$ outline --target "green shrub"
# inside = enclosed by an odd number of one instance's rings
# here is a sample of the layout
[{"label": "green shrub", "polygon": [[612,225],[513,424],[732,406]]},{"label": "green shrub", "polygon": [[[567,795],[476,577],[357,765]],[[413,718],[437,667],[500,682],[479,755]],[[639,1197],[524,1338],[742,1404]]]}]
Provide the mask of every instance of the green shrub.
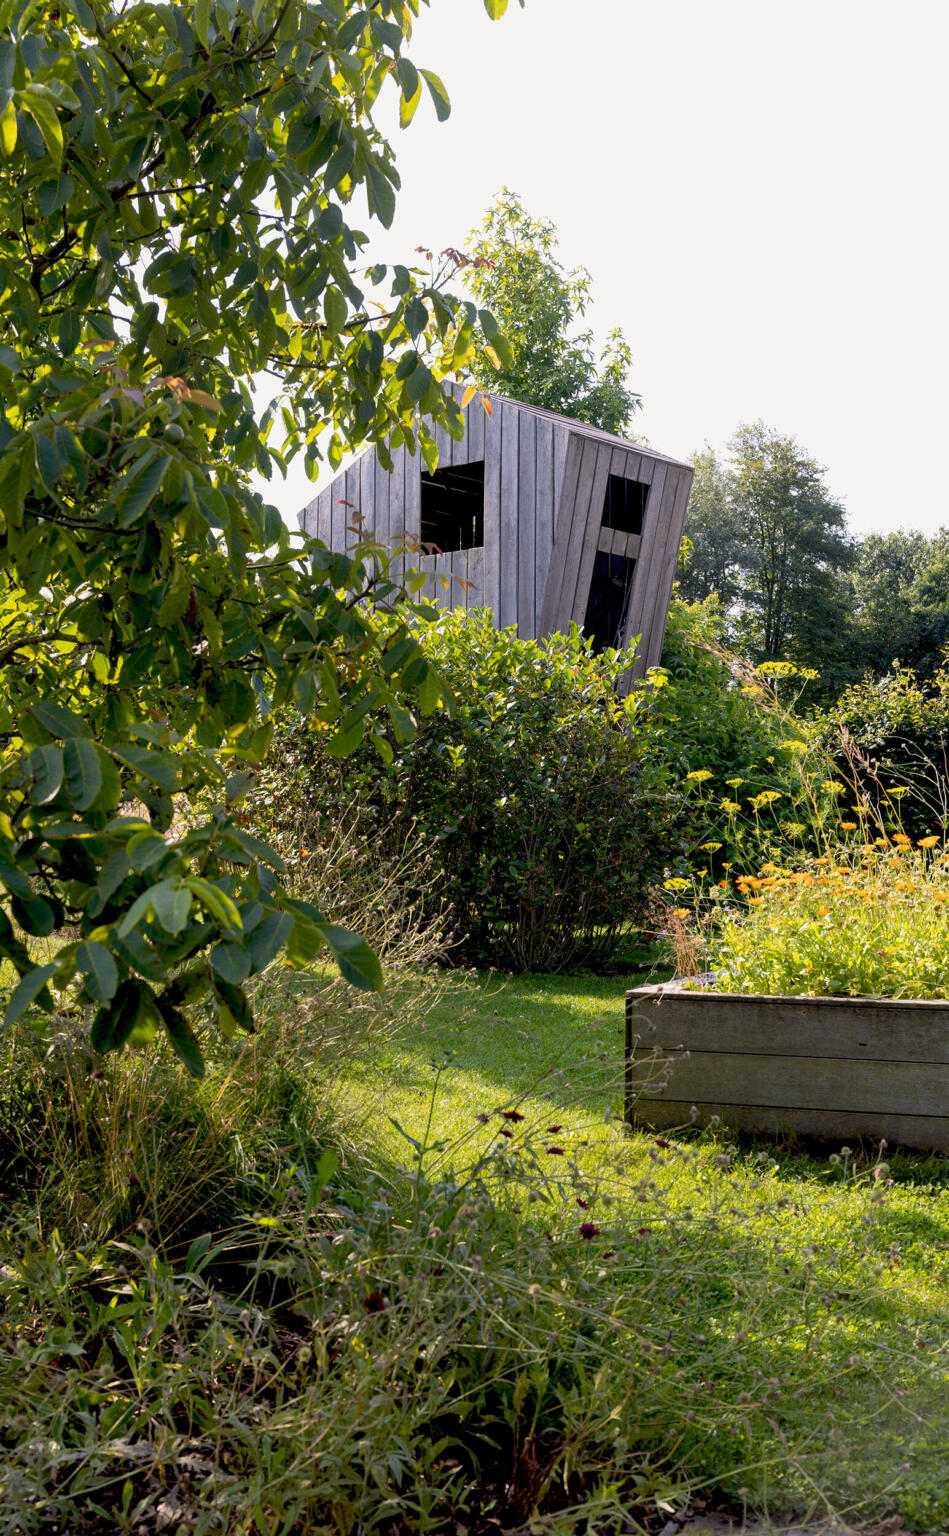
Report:
[{"label": "green shrub", "polygon": [[[442,871],[440,896],[447,904],[459,958],[521,970],[556,969],[608,955],[619,933],[643,912],[651,887],[660,879],[684,800],[672,787],[655,720],[655,688],[639,689],[623,700],[614,687],[630,658],[612,653],[595,657],[576,631],[543,641],[519,640],[511,630],[497,632],[488,614],[446,615],[422,635],[423,648],[456,696],[455,714],[427,717],[410,743],[392,742],[392,763],[383,763],[368,746],[341,764],[322,751],[320,733],[295,729],[286,740],[281,769],[260,782],[253,810],[261,827],[285,846],[306,835],[318,839],[340,805],[357,805],[361,832],[394,857],[416,835]],[[412,891],[410,879],[402,885],[402,898],[429,904],[432,895]]]},{"label": "green shrub", "polygon": [[[830,766],[815,742],[813,729],[794,713],[794,702],[809,676],[786,664],[755,668],[724,648],[722,619],[716,598],[694,603],[673,601],[667,627],[654,712],[659,741],[672,773],[690,788],[681,823],[681,850],[717,872],[732,864],[752,871],[777,848],[817,846],[821,803]],[[779,699],[777,689],[794,691],[788,705]]]},{"label": "green shrub", "polygon": [[[821,743],[862,797],[875,808],[882,828],[904,827],[918,836],[935,826],[944,830],[949,822],[949,666],[945,663],[926,680],[896,662],[882,678],[869,676],[845,690],[836,704],[815,717]],[[910,794],[900,802],[898,818],[886,798],[893,783],[909,788]]]}]

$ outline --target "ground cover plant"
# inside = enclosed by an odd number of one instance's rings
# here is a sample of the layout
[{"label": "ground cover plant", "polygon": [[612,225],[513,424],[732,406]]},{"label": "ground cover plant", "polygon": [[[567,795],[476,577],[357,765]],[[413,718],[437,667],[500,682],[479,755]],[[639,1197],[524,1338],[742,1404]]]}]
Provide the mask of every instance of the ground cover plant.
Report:
[{"label": "ground cover plant", "polygon": [[[949,1241],[946,1162],[837,1151],[828,1160],[775,1144],[736,1146],[721,1134],[628,1137],[607,1116],[619,1108],[623,987],[614,978],[468,976],[373,1043],[371,1030],[346,1068],[326,1079],[304,1049],[287,1049],[299,1020],[284,997],[272,1022],[281,1046],[210,1061],[203,1084],[180,1077],[167,1050],[109,1059],[112,1089],[126,1071],[151,1078],[138,1105],[174,1090],[218,1127],[220,1172],[238,1207],[200,1187],[191,1213],[183,1180],[177,1217],[198,1216],[184,1247],[148,1224],[154,1191],[179,1176],[181,1163],[159,1115],[130,1168],[150,1198],[112,1231],[53,1233],[25,1194],[3,1205],[0,1530],[33,1531],[367,1531],[517,1528],[553,1533],[631,1529],[708,1497],[779,1514],[835,1508],[858,1524],[895,1509],[915,1531],[945,1529],[946,1272]],[[228,1117],[249,1097],[238,1076],[254,1077],[256,1131]],[[76,1085],[83,1095],[102,1091],[86,1074]]]}]

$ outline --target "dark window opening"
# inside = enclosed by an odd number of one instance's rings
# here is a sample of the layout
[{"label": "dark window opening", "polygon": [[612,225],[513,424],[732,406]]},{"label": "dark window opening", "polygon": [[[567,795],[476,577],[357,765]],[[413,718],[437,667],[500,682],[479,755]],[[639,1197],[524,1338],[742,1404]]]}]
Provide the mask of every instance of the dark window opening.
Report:
[{"label": "dark window opening", "polygon": [[595,559],[584,625],[585,635],[592,637],[594,652],[599,653],[608,648],[621,648],[624,643],[628,609],[636,561],[628,557],[597,551]]},{"label": "dark window opening", "polygon": [[603,511],[602,526],[631,535],[638,535],[642,533],[648,485],[618,476],[609,475]]},{"label": "dark window opening", "polygon": [[421,475],[421,541],[423,545],[432,544],[445,553],[484,546],[484,461],[443,468]]}]

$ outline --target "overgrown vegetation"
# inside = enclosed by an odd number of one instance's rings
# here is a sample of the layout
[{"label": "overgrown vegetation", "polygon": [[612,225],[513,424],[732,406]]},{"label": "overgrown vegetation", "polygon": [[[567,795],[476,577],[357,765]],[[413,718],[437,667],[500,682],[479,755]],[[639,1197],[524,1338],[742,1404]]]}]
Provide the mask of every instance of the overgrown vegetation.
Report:
[{"label": "overgrown vegetation", "polygon": [[[203,1085],[181,1079],[165,1051],[110,1059],[107,1082],[82,1075],[79,1094],[116,1098],[118,1172],[122,1105],[152,1126],[123,1168],[124,1212],[103,1183],[99,1210],[90,1184],[84,1229],[51,1185],[44,1211],[22,1183],[4,1209],[0,1532],[98,1531],[406,1530],[525,1525],[556,1534],[659,1518],[711,1497],[780,1514],[835,1509],[856,1524],[895,1509],[918,1532],[945,1529],[942,1337],[945,1333],[944,1164],[848,1154],[830,1161],[737,1148],[721,1136],[628,1140],[601,1117],[618,1103],[621,1026],[610,982],[527,978],[509,983],[457,979],[425,1023],[411,1003],[375,1048],[358,1044],[336,1086],[307,1058],[306,1019],[281,1000],[269,1024],[280,1050],[244,1045],[233,1058],[213,1061]],[[54,1143],[50,1125],[33,1135],[36,1157],[74,1180],[86,1149]],[[197,1118],[219,1182],[187,1177],[196,1149],[179,1128]],[[160,1225],[175,1195],[175,1223]]]},{"label": "overgrown vegetation", "polygon": [[408,841],[426,850],[441,874],[426,893],[403,881],[403,899],[430,910],[432,899],[444,904],[455,958],[529,971],[608,959],[620,935],[641,915],[662,872],[682,801],[658,747],[654,689],[638,690],[624,700],[614,687],[630,662],[625,655],[594,656],[576,632],[535,643],[495,629],[490,614],[445,615],[422,636],[423,651],[457,699],[452,716],[440,712],[424,721],[410,743],[392,740],[389,762],[367,747],[340,763],[327,757],[319,730],[293,729],[280,765],[263,777],[251,805],[268,835],[287,841],[303,828],[315,855],[331,824],[350,806],[359,833],[396,862]]}]

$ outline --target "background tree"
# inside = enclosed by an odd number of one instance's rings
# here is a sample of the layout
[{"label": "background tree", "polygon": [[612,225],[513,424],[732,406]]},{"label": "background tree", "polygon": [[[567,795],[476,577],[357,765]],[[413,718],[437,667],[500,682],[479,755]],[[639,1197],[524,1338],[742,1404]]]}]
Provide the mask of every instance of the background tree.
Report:
[{"label": "background tree", "polygon": [[733,461],[735,505],[746,531],[749,552],[748,577],[740,626],[755,658],[812,660],[827,642],[832,641],[848,609],[842,579],[853,560],[852,546],[846,535],[844,508],[830,496],[824,483],[824,470],[790,438],[773,431],[760,422],[740,426],[728,446]]},{"label": "background tree", "polygon": [[882,677],[896,661],[928,678],[940,667],[949,637],[949,530],[942,529],[931,539],[914,530],[870,535],[859,544],[853,578],[855,615],[854,666],[858,673],[867,669]]},{"label": "background tree", "polygon": [[[368,9],[347,0],[235,0],[117,10],[104,0],[64,0],[64,4],[4,6],[0,36],[0,399],[0,666],[0,952],[21,974],[5,1014],[9,1025],[31,1006],[96,1009],[91,1043],[101,1050],[164,1033],[192,1071],[202,1065],[192,1023],[212,1016],[226,1032],[253,1024],[243,983],[282,950],[299,967],[327,944],[350,980],[378,986],[379,966],[364,944],[282,890],[280,860],[241,824],[240,800],[270,743],[272,709],[288,701],[316,719],[331,754],[351,751],[381,708],[400,737],[413,730],[412,707],[431,710],[442,696],[438,679],[396,614],[402,594],[377,566],[293,543],[277,511],[248,487],[251,469],[267,475],[283,458],[268,436],[280,420],[287,452],[331,459],[367,441],[407,442],[435,460],[428,414],[459,435],[461,411],[441,393],[435,375],[468,362],[476,308],[452,303],[440,277],[359,265],[366,236],[348,221],[356,193],[388,225],[399,177],[369,113],[381,89],[397,88],[406,122],[427,90],[441,119],[449,109],[443,85],[402,53],[418,0],[380,0]],[[250,381],[263,369],[275,376],[278,397],[263,421],[255,417]],[[172,815],[184,796],[193,807],[187,831]],[[29,939],[51,940],[40,965]],[[64,922],[80,937],[57,942]]]},{"label": "background tree", "polygon": [[686,602],[700,602],[714,595],[718,598],[726,621],[733,616],[742,598],[751,560],[744,522],[736,503],[734,477],[729,468],[721,464],[714,451],[707,444],[705,449],[692,457],[695,473],[684,532],[690,546],[679,575],[679,594]]},{"label": "background tree", "polygon": [[484,388],[588,422],[612,433],[623,434],[642,400],[626,384],[632,355],[621,329],[613,329],[597,362],[591,331],[573,330],[589,304],[590,274],[581,267],[567,272],[557,258],[557,231],[551,222],[530,217],[516,194],[505,188],[485,215],[481,228],[470,237],[472,264],[467,270],[468,283],[479,302],[487,305],[512,346],[513,358],[494,370],[488,358],[476,360],[473,371],[476,381]]}]

